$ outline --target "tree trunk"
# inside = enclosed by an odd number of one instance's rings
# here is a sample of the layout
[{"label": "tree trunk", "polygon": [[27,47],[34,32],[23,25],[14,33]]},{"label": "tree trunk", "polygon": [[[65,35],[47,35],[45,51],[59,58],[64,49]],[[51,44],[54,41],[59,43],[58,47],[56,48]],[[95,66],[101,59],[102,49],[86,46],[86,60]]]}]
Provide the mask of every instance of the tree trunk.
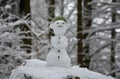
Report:
[{"label": "tree trunk", "polygon": [[78,64],[82,66],[83,64],[83,60],[82,62],[83,58],[83,53],[82,55],[83,51],[83,45],[82,41],[83,39],[83,35],[81,31],[83,30],[82,27],[82,0],[77,0],[77,36],[78,42],[77,47],[78,45],[77,52],[77,58]]},{"label": "tree trunk", "polygon": [[[114,67],[115,61],[115,42],[113,40],[111,43],[111,70],[114,70],[116,68]],[[115,29],[112,29],[111,32],[111,39],[115,39],[116,37],[116,33]],[[116,15],[117,14],[113,13],[115,10],[115,8],[112,8],[113,11],[112,14],[112,22],[116,22]],[[114,73],[112,74],[110,75],[114,77],[117,75]],[[116,0],[112,0],[112,2],[116,2]]]},{"label": "tree trunk", "polygon": [[64,12],[64,0],[61,0],[60,3],[60,16],[63,16]]},{"label": "tree trunk", "polygon": [[[20,12],[19,10],[20,15],[23,14],[21,15],[25,15],[29,13],[30,13],[30,0],[20,0],[20,7],[19,5],[20,8]],[[21,47],[25,49],[27,53],[30,53],[31,51],[31,47],[30,47],[32,44],[32,39],[30,38],[31,39],[26,38],[22,39],[24,45]],[[21,25],[20,28],[23,32],[31,31],[30,30],[28,27],[29,26],[24,25]],[[22,34],[27,37],[31,37],[31,32],[29,32],[27,33]]]},{"label": "tree trunk", "polygon": [[[89,17],[93,14],[90,12],[92,12],[91,8],[92,10],[91,5],[89,5],[87,4],[93,0],[84,0],[84,6],[85,10],[82,11],[84,12],[83,15],[86,16],[90,16],[84,19],[83,29],[86,30],[84,29],[89,29],[91,27],[92,21],[91,17]],[[82,56],[84,56],[83,63],[83,67],[85,67],[89,68],[90,62],[89,51],[90,53],[89,48],[90,50],[89,46],[89,42],[86,42],[84,46],[83,47],[83,51],[84,55]],[[86,37],[87,39],[88,33],[85,33],[83,38],[85,41]],[[84,18],[84,17],[83,16],[83,18]]]},{"label": "tree trunk", "polygon": [[85,67],[89,68],[90,61],[89,52],[89,43],[87,43],[89,42],[85,43],[84,47],[82,41],[86,39],[88,35],[88,33],[83,34],[81,31],[82,31],[87,28],[87,29],[91,26],[91,22],[92,22],[91,18],[87,17],[89,18],[84,19],[84,22],[81,20],[85,17],[81,17],[84,15],[85,16],[91,16],[91,5],[88,6],[88,3],[92,0],[84,0],[84,8],[86,8],[84,11],[83,15],[82,12],[82,0],[78,0],[77,10],[78,12],[77,17],[78,15],[77,22],[77,26],[78,24],[77,31],[78,34],[77,35],[78,40],[79,38],[78,43],[78,55],[77,53],[78,59],[78,64],[82,65],[81,66],[81,67]]},{"label": "tree trunk", "polygon": [[[55,16],[55,0],[47,0],[48,6],[48,22],[51,22],[52,20]],[[54,36],[54,34],[52,30],[53,29],[50,29],[48,35],[48,36],[50,40],[51,36]]]},{"label": "tree trunk", "polygon": [[48,21],[52,21],[52,17],[53,19],[55,15],[55,0],[47,0],[48,6]]}]

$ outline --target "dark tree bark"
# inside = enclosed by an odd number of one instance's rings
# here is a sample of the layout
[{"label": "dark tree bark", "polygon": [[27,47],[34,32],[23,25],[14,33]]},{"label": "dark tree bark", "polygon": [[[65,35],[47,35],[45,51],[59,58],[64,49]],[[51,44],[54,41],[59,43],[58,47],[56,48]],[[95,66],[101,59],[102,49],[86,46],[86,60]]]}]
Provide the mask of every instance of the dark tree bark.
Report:
[{"label": "dark tree bark", "polygon": [[[55,16],[55,0],[48,0],[46,1],[48,4],[48,22],[51,22],[52,20]],[[54,36],[54,34],[52,30],[53,29],[50,29],[48,35],[48,36],[50,40],[51,36]]]},{"label": "dark tree bark", "polygon": [[[87,4],[93,0],[84,0],[84,7],[86,9],[82,11],[84,12],[83,15],[86,16],[90,16],[84,19],[84,18],[83,16],[84,22],[83,29],[86,30],[84,29],[89,29],[91,27],[92,21],[91,17],[89,17],[93,14],[91,13],[92,11],[92,6]],[[83,47],[83,54],[84,52],[83,57],[84,55],[83,63],[83,67],[85,67],[89,68],[90,62],[89,51],[90,53],[89,48],[90,50],[89,46],[89,42],[86,42],[84,46]],[[83,37],[84,41],[87,37],[88,35],[88,33],[85,33]]]},{"label": "dark tree bark", "polygon": [[[111,70],[114,70],[116,68],[114,67],[115,61],[115,42],[113,40],[111,43]],[[111,39],[115,39],[116,37],[116,33],[115,29],[112,29],[111,32]],[[113,13],[115,10],[115,8],[112,8],[113,11],[112,14],[112,22],[116,22],[116,15],[117,14]],[[111,76],[115,77],[117,75],[114,73],[112,73]],[[116,0],[112,0],[112,2],[116,2]]]},{"label": "dark tree bark", "polygon": [[[85,20],[84,17],[81,16],[85,15],[84,16],[88,15],[86,16],[91,16],[91,5],[88,5],[88,3],[92,0],[84,0],[84,8],[85,8],[87,9],[83,10],[84,12],[82,15],[82,7],[83,9],[82,4],[82,0],[78,0],[77,10],[78,12],[77,17],[78,15],[77,22],[77,26],[78,24],[77,30],[78,34],[77,35],[78,40],[79,38],[78,43],[78,55],[77,53],[78,59],[78,64],[82,65],[81,66],[81,67],[85,67],[89,68],[90,61],[89,52],[89,43],[85,43],[84,47],[82,41],[86,39],[88,35],[88,33],[83,34],[81,31],[85,30],[83,29],[88,29],[91,25],[92,20],[90,19],[92,18],[85,18]],[[83,20],[84,18],[84,22],[83,21]],[[84,26],[83,24],[83,23],[84,23]]]},{"label": "dark tree bark", "polygon": [[52,17],[53,19],[55,15],[55,0],[47,0],[48,6],[48,21],[52,21]]},{"label": "dark tree bark", "polygon": [[[25,15],[29,13],[30,13],[30,0],[20,0],[20,5],[19,3],[20,7],[20,8],[19,12],[21,16],[21,14],[24,15]],[[25,44],[21,47],[27,50],[25,51],[28,53],[32,52],[31,51],[31,47],[30,47],[32,44],[32,39],[24,38],[25,39],[21,39],[23,40],[23,44]],[[29,26],[23,25],[21,25],[20,28],[22,31],[26,31],[26,32],[31,30],[27,27]],[[28,33],[22,34],[25,35],[27,37],[31,37],[31,33],[30,32]]]},{"label": "dark tree bark", "polygon": [[82,62],[83,58],[83,53],[82,55],[83,51],[83,42],[82,44],[83,35],[81,31],[83,30],[82,27],[82,0],[77,0],[77,36],[78,42],[77,47],[78,45],[77,52],[77,58],[78,64],[82,66],[83,64],[83,60]]},{"label": "dark tree bark", "polygon": [[30,0],[20,0],[19,8],[20,7],[19,13],[25,15],[29,13],[30,13]]}]

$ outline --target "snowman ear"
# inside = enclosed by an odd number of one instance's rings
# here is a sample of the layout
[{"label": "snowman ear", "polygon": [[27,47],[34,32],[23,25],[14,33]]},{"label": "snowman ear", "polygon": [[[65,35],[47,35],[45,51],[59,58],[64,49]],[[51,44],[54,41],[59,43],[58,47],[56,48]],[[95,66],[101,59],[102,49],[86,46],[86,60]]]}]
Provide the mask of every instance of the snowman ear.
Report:
[{"label": "snowman ear", "polygon": [[52,22],[49,27],[52,29],[53,29],[54,25]]}]

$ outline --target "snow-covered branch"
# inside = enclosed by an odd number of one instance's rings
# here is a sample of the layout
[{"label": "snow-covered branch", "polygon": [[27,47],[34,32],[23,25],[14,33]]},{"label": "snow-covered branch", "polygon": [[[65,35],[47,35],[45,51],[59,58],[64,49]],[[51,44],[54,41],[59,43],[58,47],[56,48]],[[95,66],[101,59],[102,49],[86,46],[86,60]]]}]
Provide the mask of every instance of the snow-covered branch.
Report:
[{"label": "snow-covered branch", "polygon": [[117,69],[113,70],[108,74],[106,75],[110,75],[114,73],[120,72],[120,69]]},{"label": "snow-covered branch", "polygon": [[120,26],[120,22],[113,22],[115,23],[106,24],[102,25],[102,24],[98,26],[90,28],[89,30],[84,30],[83,33],[92,33],[102,31],[115,29],[119,29],[120,28],[119,24]]},{"label": "snow-covered branch", "polygon": [[90,56],[90,58],[94,56],[94,55],[98,53],[103,49],[111,44],[112,43],[109,42],[105,43],[105,44],[101,46],[88,56]]},{"label": "snow-covered branch", "polygon": [[94,2],[94,4],[98,3],[106,5],[115,6],[120,6],[120,3],[116,2],[111,2],[113,3],[101,1],[92,1],[88,3],[90,4],[89,5],[93,4]]}]

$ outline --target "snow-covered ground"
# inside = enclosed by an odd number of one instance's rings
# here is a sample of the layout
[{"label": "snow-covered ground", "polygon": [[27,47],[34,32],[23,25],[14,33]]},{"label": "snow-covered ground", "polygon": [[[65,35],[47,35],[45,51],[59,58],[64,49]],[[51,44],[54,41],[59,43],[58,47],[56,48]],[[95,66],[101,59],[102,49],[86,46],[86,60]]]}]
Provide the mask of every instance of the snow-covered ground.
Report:
[{"label": "snow-covered ground", "polygon": [[24,79],[26,77],[29,79],[29,78],[32,79],[68,79],[66,78],[72,76],[72,77],[76,76],[80,78],[81,79],[115,79],[109,76],[106,76],[96,72],[91,71],[86,68],[80,68],[79,66],[67,67],[48,67],[47,68],[46,63],[47,62],[36,59],[32,59],[30,60],[29,60],[25,63],[24,63],[20,66],[13,70],[11,75],[10,78],[11,79]]}]

